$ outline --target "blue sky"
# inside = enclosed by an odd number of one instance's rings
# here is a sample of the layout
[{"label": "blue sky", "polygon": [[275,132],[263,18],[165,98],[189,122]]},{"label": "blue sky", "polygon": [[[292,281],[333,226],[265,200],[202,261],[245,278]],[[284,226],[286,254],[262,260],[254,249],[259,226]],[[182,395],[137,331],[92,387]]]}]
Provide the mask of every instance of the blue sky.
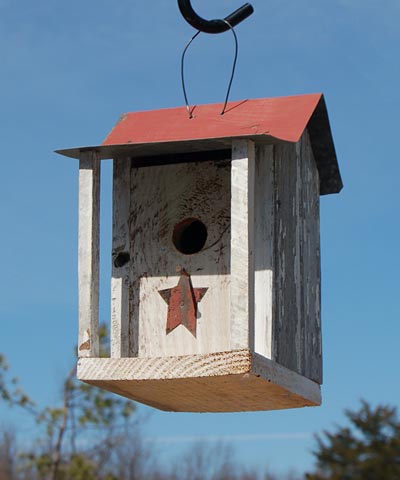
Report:
[{"label": "blue sky", "polygon": [[[253,0],[255,14],[237,28],[240,45],[239,61],[231,95],[232,100],[324,92],[345,188],[340,194],[321,198],[321,215],[324,364],[323,407],[303,410],[219,415],[170,414],[153,411],[145,431],[149,441],[156,440],[161,459],[199,439],[224,439],[237,447],[238,459],[248,466],[268,464],[277,471],[292,467],[303,470],[312,464],[313,434],[343,421],[343,409],[357,407],[360,397],[375,403],[399,404],[400,394],[399,372],[400,298],[398,274],[400,269],[399,184],[400,171],[398,139],[400,100],[399,24],[400,4],[397,0],[296,0]],[[70,365],[77,332],[77,163],[53,154],[54,149],[100,143],[122,112],[183,105],[179,73],[180,53],[193,31],[180,15],[175,0],[136,1],[86,0],[56,1],[0,0],[0,62],[1,164],[0,215],[3,233],[0,237],[0,351],[6,355],[28,392],[42,404],[54,402],[58,398],[59,380]],[[231,34],[200,36],[187,56],[187,77],[189,97],[193,103],[221,102],[224,96],[234,49]],[[193,0],[194,7],[206,18],[218,18],[232,12],[241,3],[233,0]],[[106,252],[110,243],[110,162],[106,162],[103,177],[102,245]],[[106,256],[103,262],[101,320],[109,319],[108,294],[109,264]]]}]

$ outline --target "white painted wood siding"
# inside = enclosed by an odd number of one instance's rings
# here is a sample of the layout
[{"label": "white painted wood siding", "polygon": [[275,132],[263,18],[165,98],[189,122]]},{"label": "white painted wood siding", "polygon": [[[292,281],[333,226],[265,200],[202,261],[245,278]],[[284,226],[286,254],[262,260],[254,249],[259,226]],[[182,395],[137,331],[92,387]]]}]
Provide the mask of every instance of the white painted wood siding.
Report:
[{"label": "white painted wood siding", "polygon": [[273,314],[274,282],[275,222],[275,185],[274,178],[275,174],[274,151],[274,146],[257,146],[256,153],[255,196],[255,259],[254,263],[255,273],[255,333],[254,346],[255,352],[269,359],[272,359],[272,334]]},{"label": "white painted wood siding", "polygon": [[95,151],[82,152],[79,164],[79,222],[78,245],[78,264],[79,318],[78,357],[97,357],[99,353],[98,319],[99,299],[99,240],[100,218],[100,161],[98,155]]},{"label": "white painted wood siding", "polygon": [[[231,161],[186,163],[130,169],[129,161],[123,160],[115,163],[113,259],[121,251],[130,251],[130,265],[113,269],[112,294],[112,357],[132,356],[148,358],[210,353],[248,348],[252,351],[318,383],[322,383],[322,365],[320,309],[319,181],[307,131],[298,144],[280,144],[255,147],[251,141],[234,141]],[[208,289],[198,306],[197,332],[195,336],[181,324],[167,336],[166,329],[168,306],[158,291],[177,287],[180,269],[185,269],[191,276],[193,287]],[[185,218],[197,218],[207,226],[208,236],[205,247],[197,254],[185,255],[177,251],[172,241],[173,227]]]},{"label": "white painted wood siding", "polygon": [[[130,318],[130,279],[129,275],[130,267],[130,261],[128,257],[130,253],[130,180],[131,164],[130,159],[124,158],[114,159],[113,168],[113,225],[112,248],[112,269],[111,292],[111,330],[110,334],[111,346],[111,357],[116,358],[129,357],[130,353],[129,322]],[[123,266],[120,259],[124,259],[126,255],[126,262]]]},{"label": "white painted wood siding", "polygon": [[[148,357],[157,357],[207,353],[230,350],[230,222],[230,158],[226,161],[188,163],[140,168],[133,168],[131,174],[131,227],[130,231],[131,257],[130,267],[131,295],[130,327],[134,341],[131,346],[131,356]],[[179,272],[182,267],[190,274],[194,288],[209,288],[198,306],[197,332],[195,336],[181,324],[167,335],[166,330],[168,306],[158,291],[178,286]],[[206,225],[208,233],[207,241],[201,252],[191,255],[184,255],[177,250],[172,241],[173,230],[176,224],[187,218],[197,218]]]},{"label": "white painted wood siding", "polygon": [[255,157],[255,147],[254,142],[243,140],[233,142],[232,155],[231,182],[232,186],[231,199],[231,295],[230,299],[231,307],[231,346],[232,350],[247,348],[254,349],[254,258],[253,254],[254,246],[254,229],[255,217],[254,209]]}]

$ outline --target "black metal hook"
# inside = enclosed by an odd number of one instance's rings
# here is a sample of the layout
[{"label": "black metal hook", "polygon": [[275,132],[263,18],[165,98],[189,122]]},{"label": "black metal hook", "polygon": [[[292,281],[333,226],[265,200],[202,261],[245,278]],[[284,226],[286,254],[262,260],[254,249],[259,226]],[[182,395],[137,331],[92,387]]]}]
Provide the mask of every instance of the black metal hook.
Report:
[{"label": "black metal hook", "polygon": [[206,20],[199,16],[193,9],[190,0],[178,0],[179,8],[183,16],[189,24],[199,31],[207,33],[215,34],[224,32],[230,29],[230,26],[234,27],[251,15],[254,11],[253,5],[247,3],[223,19]]}]

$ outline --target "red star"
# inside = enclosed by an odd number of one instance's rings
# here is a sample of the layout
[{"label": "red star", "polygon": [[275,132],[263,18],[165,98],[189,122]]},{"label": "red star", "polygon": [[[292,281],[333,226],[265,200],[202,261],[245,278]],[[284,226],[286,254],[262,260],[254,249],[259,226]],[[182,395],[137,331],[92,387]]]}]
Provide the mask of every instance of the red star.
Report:
[{"label": "red star", "polygon": [[178,325],[183,325],[196,337],[197,317],[197,304],[201,301],[208,289],[209,288],[193,288],[190,275],[183,269],[177,286],[171,289],[160,290],[159,293],[168,305],[168,314],[166,332],[168,334],[174,330]]}]

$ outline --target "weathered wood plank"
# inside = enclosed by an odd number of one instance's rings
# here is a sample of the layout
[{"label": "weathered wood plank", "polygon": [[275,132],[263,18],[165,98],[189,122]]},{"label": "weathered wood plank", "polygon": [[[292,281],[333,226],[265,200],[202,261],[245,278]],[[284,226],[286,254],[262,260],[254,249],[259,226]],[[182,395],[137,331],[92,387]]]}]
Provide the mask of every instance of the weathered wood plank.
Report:
[{"label": "weathered wood plank", "polygon": [[250,372],[251,354],[247,349],[242,351],[220,352],[204,354],[147,358],[97,359],[98,361],[80,363],[79,375],[81,379],[104,380],[154,380],[179,379],[191,377],[202,377],[237,374],[244,374]]},{"label": "weathered wood plank", "polygon": [[[131,180],[131,315],[130,326],[134,336],[131,347],[131,356],[152,357],[205,353],[230,350],[230,293],[229,282],[230,258],[230,158],[225,161],[185,163],[132,169]],[[167,334],[167,325],[169,306],[160,292],[177,287],[183,270],[189,275],[194,289],[208,289],[198,304],[195,335],[181,324]],[[198,253],[184,254],[177,249],[173,242],[174,227],[187,218],[197,219],[202,222],[208,231],[205,245]]]},{"label": "weathered wood plank", "polygon": [[298,205],[297,197],[298,181],[297,169],[298,165],[296,149],[296,144],[281,144],[275,146],[275,180],[276,188],[275,207],[275,257],[274,261],[275,269],[275,319],[273,327],[274,344],[273,349],[273,360],[296,372],[301,373],[298,339],[299,324],[302,320],[301,315],[299,297],[300,280],[298,271],[299,247],[297,235]]},{"label": "weathered wood plank", "polygon": [[130,279],[129,275],[130,267],[130,171],[131,173],[130,159],[124,158],[114,159],[113,182],[113,227],[112,250],[112,269],[111,292],[111,358],[129,357],[130,352],[129,326],[130,314]]},{"label": "weathered wood plank", "polygon": [[96,151],[88,151],[82,153],[79,166],[79,223],[78,256],[79,311],[78,357],[98,357],[99,346],[98,325],[99,291],[99,241],[100,219],[100,161]]},{"label": "weathered wood plank", "polygon": [[275,267],[276,279],[275,299],[276,303],[275,339],[276,355],[275,361],[298,373],[303,373],[302,366],[302,350],[300,346],[300,336],[302,329],[303,315],[302,315],[300,266],[301,256],[299,238],[299,190],[301,186],[298,172],[299,164],[296,145],[284,144],[275,147],[276,156],[276,225],[275,229],[276,235]]},{"label": "weathered wood plank", "polygon": [[319,179],[308,136],[306,133],[299,143],[294,145],[286,144],[275,146],[275,180],[276,184],[275,241],[275,318],[273,330],[273,360],[321,384],[322,379],[320,325],[319,220]]},{"label": "weathered wood plank", "polygon": [[174,411],[215,412],[270,410],[319,405],[321,400],[319,385],[259,355],[253,354],[248,349],[231,352],[222,352],[205,355],[192,355],[180,357],[107,359],[80,359],[78,366],[78,376],[81,380],[163,410]]},{"label": "weathered wood plank", "polygon": [[320,180],[307,130],[300,141],[303,191],[302,202],[303,208],[301,217],[302,249],[303,309],[305,334],[304,339],[304,375],[321,384],[323,380],[322,375],[322,349],[321,326],[321,306],[320,285],[321,281],[320,264]]},{"label": "weathered wood plank", "polygon": [[231,181],[231,297],[231,350],[247,348],[254,349],[254,225],[255,219],[254,204],[255,164],[255,147],[254,142],[245,140],[233,141],[232,154]]},{"label": "weathered wood plank", "polygon": [[274,146],[257,146],[256,152],[255,197],[255,238],[254,242],[255,268],[255,314],[255,352],[272,359],[272,333],[273,315],[274,275],[275,227],[275,218],[274,151]]}]

